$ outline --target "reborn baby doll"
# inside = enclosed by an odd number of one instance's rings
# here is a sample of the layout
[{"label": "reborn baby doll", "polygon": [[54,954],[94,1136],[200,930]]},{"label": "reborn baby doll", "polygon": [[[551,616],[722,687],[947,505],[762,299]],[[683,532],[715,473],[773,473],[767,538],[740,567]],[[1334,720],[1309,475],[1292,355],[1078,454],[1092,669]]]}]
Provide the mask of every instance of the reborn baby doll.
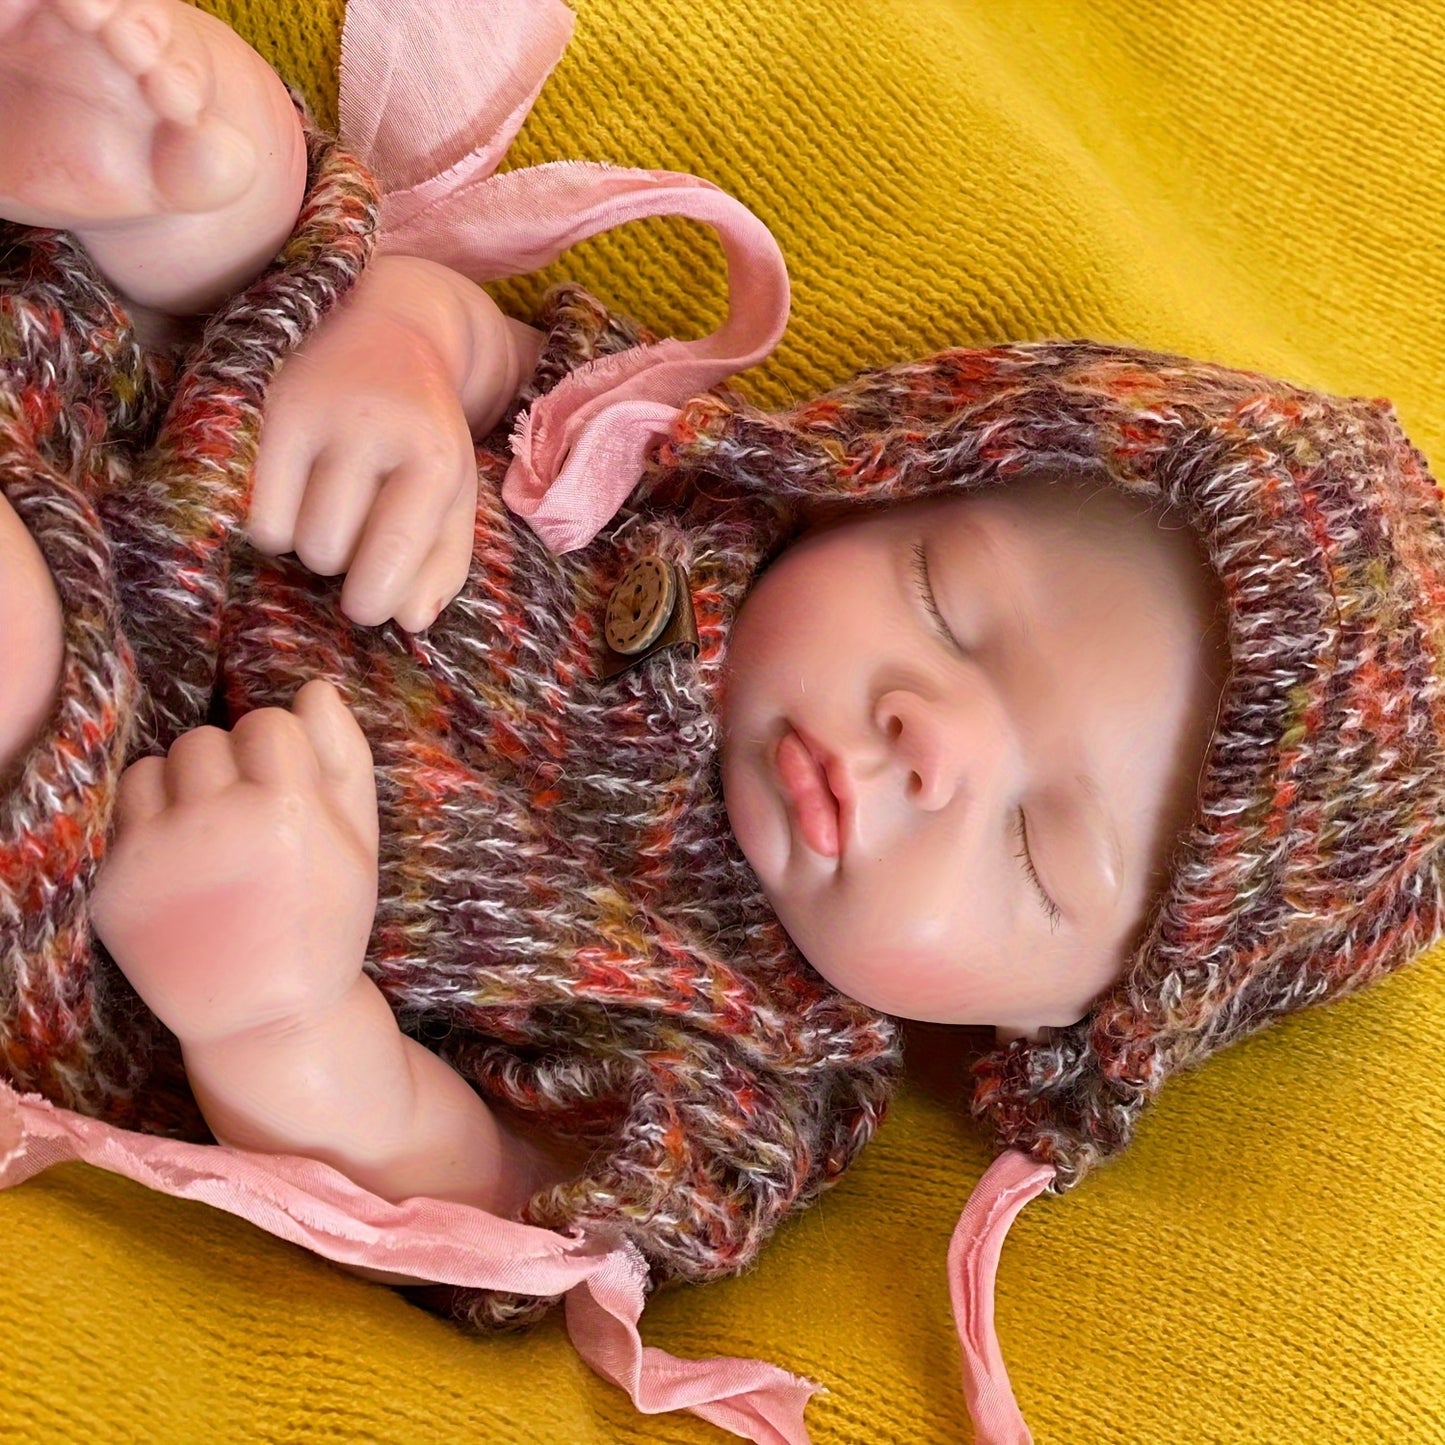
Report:
[{"label": "reborn baby doll", "polygon": [[[132,1130],[324,1160],[376,1195],[449,1197],[538,1225],[626,1236],[656,1279],[705,1279],[742,1269],[782,1218],[836,1180],[876,1128],[899,1065],[894,1016],[997,1026],[1001,1046],[978,1066],[974,1107],[1060,1191],[1121,1146],[1166,1075],[1288,1011],[1340,994],[1407,960],[1438,935],[1442,755],[1436,657],[1444,538],[1433,484],[1385,405],[1328,398],[1238,371],[1082,342],[960,350],[859,375],[824,398],[769,416],[722,389],[694,396],[659,437],[628,500],[586,544],[558,554],[504,505],[499,490],[530,407],[587,364],[654,339],[571,286],[550,292],[535,330],[503,317],[480,289],[426,257],[371,256],[377,197],[364,170],[302,126],[273,72],[223,25],[174,0],[24,0],[0,10],[0,121],[32,147],[1,154],[0,312],[0,1057],[14,1087]],[[458,1319],[496,1325],[535,1317],[549,1298],[472,1288],[445,1297]]]}]

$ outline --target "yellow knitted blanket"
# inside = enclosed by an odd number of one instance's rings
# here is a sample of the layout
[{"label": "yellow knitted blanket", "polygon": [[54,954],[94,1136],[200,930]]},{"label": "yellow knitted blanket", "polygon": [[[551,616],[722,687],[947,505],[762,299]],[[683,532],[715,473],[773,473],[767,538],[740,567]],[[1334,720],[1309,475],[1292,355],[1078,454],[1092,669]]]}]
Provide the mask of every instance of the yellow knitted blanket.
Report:
[{"label": "yellow knitted blanket", "polygon": [[[1445,13],[1428,0],[1306,6],[1271,0],[1041,0],[1011,6],[938,0],[576,0],[577,34],[512,150],[509,167],[568,157],[688,171],[714,179],[768,222],[788,257],[794,288],[793,324],[777,355],[741,383],[764,405],[807,395],[860,369],[956,344],[1082,335],[1185,352],[1340,392],[1388,395],[1438,473],[1445,464]],[[1445,1185],[1436,1166],[1445,1150],[1445,948],[1369,992],[1249,1040],[1167,1088],[1126,1155],[1067,1197],[1027,1209],[1006,1246],[998,1284],[998,1332],[1022,1409],[1040,1443],[1441,1441],[1445,1434]],[[0,1439],[26,1441],[716,1442],[725,1436],[691,1417],[643,1417],[577,1360],[556,1317],[533,1335],[477,1340],[228,1216],[71,1164],[0,1196]],[[918,1029],[907,1091],[864,1161],[819,1207],[787,1226],[747,1278],[656,1297],[643,1320],[646,1339],[681,1354],[756,1354],[827,1383],[807,1412],[816,1445],[968,1440],[944,1270],[947,1237],[988,1152],[962,1111],[968,1036]],[[708,230],[656,219],[580,246],[547,272],[494,288],[503,305],[523,315],[550,282],[571,276],[664,334],[698,336],[722,319],[723,265]],[[342,0],[207,0],[333,120]]]}]

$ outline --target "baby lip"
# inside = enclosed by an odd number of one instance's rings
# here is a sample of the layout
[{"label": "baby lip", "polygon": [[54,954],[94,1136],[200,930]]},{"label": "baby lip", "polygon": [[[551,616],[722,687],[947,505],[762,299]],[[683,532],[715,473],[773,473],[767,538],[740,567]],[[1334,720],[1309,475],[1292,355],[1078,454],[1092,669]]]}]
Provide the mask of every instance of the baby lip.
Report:
[{"label": "baby lip", "polygon": [[836,815],[835,822],[837,833],[837,857],[841,860],[847,848],[852,822],[853,802],[845,771],[841,761],[800,728],[792,724],[794,731],[818,767],[827,790],[834,804]]}]

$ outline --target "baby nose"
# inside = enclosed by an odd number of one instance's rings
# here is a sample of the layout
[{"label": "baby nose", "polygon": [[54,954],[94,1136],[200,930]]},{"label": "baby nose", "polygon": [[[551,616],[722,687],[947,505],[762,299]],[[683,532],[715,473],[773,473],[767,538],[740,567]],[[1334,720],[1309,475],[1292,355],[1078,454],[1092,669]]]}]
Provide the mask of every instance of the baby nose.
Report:
[{"label": "baby nose", "polygon": [[906,795],[921,808],[932,811],[947,807],[962,786],[976,791],[980,781],[993,775],[1003,762],[1004,730],[1000,714],[981,700],[965,714],[943,702],[927,699],[912,691],[900,689],[882,694],[875,707],[875,722],[892,758],[905,770]]}]

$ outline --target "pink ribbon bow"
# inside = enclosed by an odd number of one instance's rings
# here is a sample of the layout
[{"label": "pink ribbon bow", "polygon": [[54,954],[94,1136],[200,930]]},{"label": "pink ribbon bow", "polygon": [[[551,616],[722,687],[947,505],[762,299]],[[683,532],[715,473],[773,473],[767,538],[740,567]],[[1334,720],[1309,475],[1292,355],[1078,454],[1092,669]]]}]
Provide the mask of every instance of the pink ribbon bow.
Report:
[{"label": "pink ribbon bow", "polygon": [[577,242],[640,217],[678,215],[705,222],[718,233],[728,262],[729,316],[719,331],[696,341],[665,340],[597,360],[570,375],[519,419],[502,497],[558,553],[580,548],[594,537],[636,486],[650,442],[668,427],[684,401],[769,355],[785,331],[790,303],[786,265],[776,240],[755,214],[710,182],[687,174],[568,160],[493,174],[569,40],[576,17],[558,0],[435,0],[431,3],[354,0],[347,7],[341,50],[340,123],[342,141],[376,173],[384,189],[381,250],[427,257],[481,282],[539,270]]}]

